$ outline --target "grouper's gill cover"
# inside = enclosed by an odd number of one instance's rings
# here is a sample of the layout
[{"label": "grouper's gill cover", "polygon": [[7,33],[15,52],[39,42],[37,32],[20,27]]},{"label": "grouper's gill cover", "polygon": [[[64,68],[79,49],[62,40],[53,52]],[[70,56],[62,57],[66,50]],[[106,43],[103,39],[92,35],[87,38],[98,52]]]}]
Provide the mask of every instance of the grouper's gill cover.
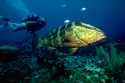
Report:
[{"label": "grouper's gill cover", "polygon": [[38,45],[38,47],[42,47],[46,46],[47,47],[60,48],[58,47],[63,48],[68,48],[72,50],[72,51],[76,51],[78,48],[83,47],[89,46],[89,45],[105,39],[106,39],[106,35],[99,29],[95,27],[88,24],[82,22],[76,23],[77,22],[74,22],[66,24],[65,25],[52,30],[52,32],[51,32],[46,36],[42,38],[39,38]]}]

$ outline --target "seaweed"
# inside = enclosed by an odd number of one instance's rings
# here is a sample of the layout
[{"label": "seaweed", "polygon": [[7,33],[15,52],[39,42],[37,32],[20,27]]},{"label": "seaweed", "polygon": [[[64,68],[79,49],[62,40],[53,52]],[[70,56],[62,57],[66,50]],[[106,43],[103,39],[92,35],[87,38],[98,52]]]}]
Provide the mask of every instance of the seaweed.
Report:
[{"label": "seaweed", "polygon": [[124,66],[125,62],[125,52],[122,52],[122,51],[118,53],[117,48],[114,47],[116,46],[112,44],[110,47],[110,51],[109,51],[105,48],[101,46],[97,48],[96,47],[96,52],[97,56],[104,59],[105,63],[104,70],[105,68],[105,74],[110,78],[112,82],[115,81],[117,82],[115,83],[119,83],[120,81],[120,83],[124,81],[125,81],[125,70]]}]

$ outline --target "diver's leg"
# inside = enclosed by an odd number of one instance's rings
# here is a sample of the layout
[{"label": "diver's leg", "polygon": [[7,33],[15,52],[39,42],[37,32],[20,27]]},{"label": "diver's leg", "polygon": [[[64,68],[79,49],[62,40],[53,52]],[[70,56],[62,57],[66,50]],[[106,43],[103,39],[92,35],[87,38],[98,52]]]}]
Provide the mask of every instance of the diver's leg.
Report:
[{"label": "diver's leg", "polygon": [[8,27],[10,31],[17,31],[24,30],[26,27],[25,23],[16,23],[8,22]]},{"label": "diver's leg", "polygon": [[23,23],[14,23],[10,21],[11,20],[3,16],[0,16],[0,25],[1,23],[0,28],[8,27],[7,28],[11,31],[15,31],[24,30],[25,27],[26,29],[26,23],[21,22]]}]

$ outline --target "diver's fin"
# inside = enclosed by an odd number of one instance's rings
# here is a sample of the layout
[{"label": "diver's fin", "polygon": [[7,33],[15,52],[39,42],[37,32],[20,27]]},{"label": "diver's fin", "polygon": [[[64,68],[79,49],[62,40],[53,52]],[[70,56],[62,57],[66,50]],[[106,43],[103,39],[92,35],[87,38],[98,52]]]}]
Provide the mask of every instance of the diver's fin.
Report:
[{"label": "diver's fin", "polygon": [[9,23],[10,19],[3,16],[0,16],[0,23],[1,21],[0,25],[1,23],[0,28],[2,28],[9,26],[8,25],[8,21]]},{"label": "diver's fin", "polygon": [[5,27],[2,25],[0,25],[0,29],[3,28]]}]

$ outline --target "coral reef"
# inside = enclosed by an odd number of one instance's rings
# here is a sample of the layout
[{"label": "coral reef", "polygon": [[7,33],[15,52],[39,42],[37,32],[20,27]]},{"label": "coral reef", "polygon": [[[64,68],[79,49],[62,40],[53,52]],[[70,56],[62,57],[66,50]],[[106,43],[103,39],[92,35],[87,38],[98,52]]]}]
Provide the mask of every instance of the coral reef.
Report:
[{"label": "coral reef", "polygon": [[50,48],[41,48],[40,51],[40,55],[36,55],[37,59],[37,63],[30,62],[35,58],[31,56],[32,54],[32,40],[30,40],[26,43],[27,42],[23,43],[22,44],[19,50],[20,50],[20,53],[18,53],[18,57],[15,59],[8,62],[0,62],[0,82],[3,83],[49,83],[124,83],[125,81],[125,53],[124,49],[125,45],[124,43],[107,43],[106,45],[102,45],[96,46],[95,44],[92,48],[92,51],[88,51],[88,54],[85,49],[87,49],[91,50],[91,48],[84,48],[85,53],[79,53],[79,52],[75,54],[69,54],[61,52],[56,49]]},{"label": "coral reef", "polygon": [[24,83],[25,83],[25,81],[27,81],[31,80],[32,79],[26,77],[31,77],[31,72],[32,72],[30,67],[26,64],[19,60],[14,60],[16,61],[12,61],[8,63],[0,63],[0,82],[3,83],[16,83],[23,82],[24,80]]},{"label": "coral reef", "polygon": [[16,59],[18,54],[18,48],[14,46],[6,45],[2,45],[4,46],[0,46],[0,62],[8,62]]},{"label": "coral reef", "polygon": [[[43,66],[43,64],[46,69],[44,69],[49,71],[47,75],[49,75],[50,76],[46,77],[46,80],[41,80],[42,83],[78,83],[115,83],[124,83],[125,79],[125,66],[125,53],[124,51],[118,52],[118,48],[115,47],[119,45],[117,43],[109,44],[108,43],[108,47],[106,46],[102,47],[104,46],[95,47],[95,52],[97,53],[89,53],[85,55],[73,56],[66,54],[68,55],[58,53],[56,50],[53,50],[45,51],[45,55],[42,57],[41,62],[40,62],[42,66]],[[42,76],[41,78],[38,79],[42,79]],[[41,73],[43,71],[42,69]],[[124,43],[123,46],[125,45]],[[44,65],[46,64],[46,66]],[[45,71],[44,72],[45,74]]]},{"label": "coral reef", "polygon": [[105,70],[105,74],[110,78],[113,83],[114,79],[117,83],[120,83],[125,81],[125,66],[124,68],[125,64],[125,52],[122,52],[122,51],[118,53],[118,52],[114,45],[112,44],[110,47],[110,52],[106,51],[106,49],[102,47],[100,47],[96,49],[97,51],[97,56],[101,57],[102,59],[102,56],[106,64],[104,67]]}]

